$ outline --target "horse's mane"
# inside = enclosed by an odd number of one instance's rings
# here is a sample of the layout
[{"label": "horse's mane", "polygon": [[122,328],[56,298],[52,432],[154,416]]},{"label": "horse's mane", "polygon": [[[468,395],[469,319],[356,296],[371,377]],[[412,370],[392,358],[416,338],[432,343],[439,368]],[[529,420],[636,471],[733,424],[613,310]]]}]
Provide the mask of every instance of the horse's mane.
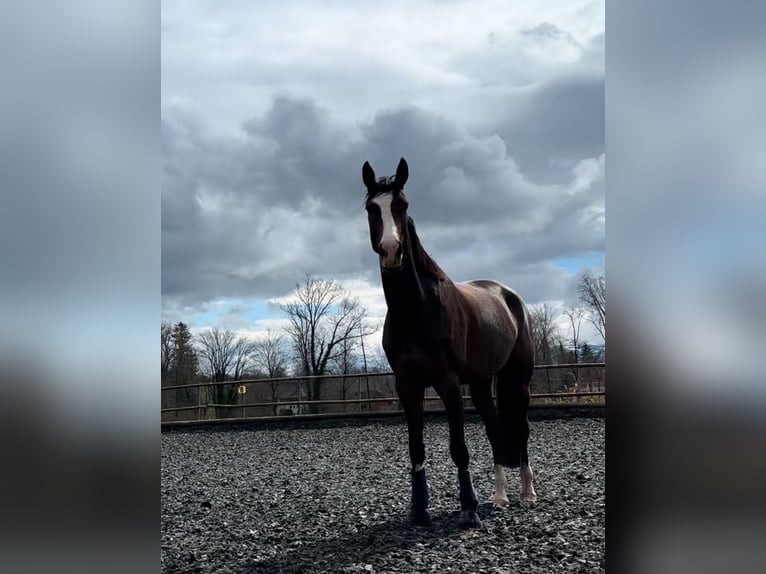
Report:
[{"label": "horse's mane", "polygon": [[390,176],[384,176],[379,178],[374,190],[367,189],[365,201],[368,201],[379,195],[396,191],[401,191],[400,187],[395,185],[395,175]]},{"label": "horse's mane", "polygon": [[418,271],[425,274],[431,278],[441,281],[448,278],[445,272],[439,266],[434,259],[430,257],[423,247],[417,234],[414,222],[409,215],[407,219],[408,230],[408,234],[415,265]]}]

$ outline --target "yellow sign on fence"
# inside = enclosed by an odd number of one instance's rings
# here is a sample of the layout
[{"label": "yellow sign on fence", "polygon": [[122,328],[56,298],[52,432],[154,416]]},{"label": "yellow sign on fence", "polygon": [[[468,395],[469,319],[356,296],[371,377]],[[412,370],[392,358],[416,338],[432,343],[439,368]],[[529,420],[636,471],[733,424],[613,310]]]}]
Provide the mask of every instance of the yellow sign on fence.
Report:
[{"label": "yellow sign on fence", "polygon": [[246,385],[242,384],[243,385],[239,385],[237,391],[239,395],[245,394],[247,391]]}]

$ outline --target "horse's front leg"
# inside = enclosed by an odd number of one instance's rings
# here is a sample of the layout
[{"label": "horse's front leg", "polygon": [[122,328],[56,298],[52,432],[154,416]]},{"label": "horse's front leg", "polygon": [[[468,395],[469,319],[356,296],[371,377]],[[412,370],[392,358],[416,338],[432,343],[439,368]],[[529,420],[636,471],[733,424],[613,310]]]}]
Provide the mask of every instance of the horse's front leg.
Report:
[{"label": "horse's front leg", "polygon": [[404,410],[408,428],[409,450],[411,465],[411,500],[412,520],[415,525],[422,526],[430,526],[430,519],[428,511],[428,489],[425,468],[425,449],[423,439],[424,409],[423,403],[425,391],[425,387],[409,385],[397,377],[397,391]]},{"label": "horse's front leg", "polygon": [[445,405],[449,424],[450,450],[451,457],[458,470],[458,478],[460,493],[461,512],[460,519],[460,525],[469,528],[480,528],[482,524],[477,513],[478,503],[478,498],[473,486],[469,470],[469,453],[465,442],[464,427],[464,412],[461,386],[457,377],[450,377],[436,388]]}]

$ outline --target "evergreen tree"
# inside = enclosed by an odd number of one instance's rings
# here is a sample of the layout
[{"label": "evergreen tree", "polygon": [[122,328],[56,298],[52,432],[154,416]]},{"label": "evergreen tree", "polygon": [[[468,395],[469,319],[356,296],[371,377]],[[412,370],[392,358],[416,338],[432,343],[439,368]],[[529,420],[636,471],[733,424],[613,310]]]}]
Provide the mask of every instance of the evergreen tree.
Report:
[{"label": "evergreen tree", "polygon": [[196,381],[198,374],[198,357],[192,343],[193,337],[189,328],[184,322],[179,322],[174,325],[171,338],[172,342],[172,351],[170,363],[171,372],[174,374],[174,380],[176,385],[189,384]]},{"label": "evergreen tree", "polygon": [[580,362],[585,363],[597,362],[597,354],[586,341],[582,345],[580,349]]}]

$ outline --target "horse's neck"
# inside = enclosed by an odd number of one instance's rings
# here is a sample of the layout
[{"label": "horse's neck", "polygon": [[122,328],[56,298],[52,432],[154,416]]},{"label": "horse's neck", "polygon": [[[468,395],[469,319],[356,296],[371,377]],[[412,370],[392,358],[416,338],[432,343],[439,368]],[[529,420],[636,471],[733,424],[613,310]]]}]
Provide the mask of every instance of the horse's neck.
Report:
[{"label": "horse's neck", "polygon": [[428,254],[423,247],[417,234],[413,222],[408,219],[408,233],[407,237],[412,264],[412,268],[422,284],[446,283],[451,284],[446,275],[432,258]]},{"label": "horse's neck", "polygon": [[393,316],[398,316],[411,322],[419,317],[436,302],[437,296],[433,287],[435,283],[439,283],[446,278],[436,264],[423,249],[414,230],[414,226],[410,225],[408,230],[404,268],[398,272],[381,274],[384,292],[389,312]]},{"label": "horse's neck", "polygon": [[395,272],[382,272],[382,281],[384,294],[389,312],[392,316],[410,317],[420,312],[425,303],[425,293],[423,287],[423,283],[411,258],[407,257],[403,269]]}]

